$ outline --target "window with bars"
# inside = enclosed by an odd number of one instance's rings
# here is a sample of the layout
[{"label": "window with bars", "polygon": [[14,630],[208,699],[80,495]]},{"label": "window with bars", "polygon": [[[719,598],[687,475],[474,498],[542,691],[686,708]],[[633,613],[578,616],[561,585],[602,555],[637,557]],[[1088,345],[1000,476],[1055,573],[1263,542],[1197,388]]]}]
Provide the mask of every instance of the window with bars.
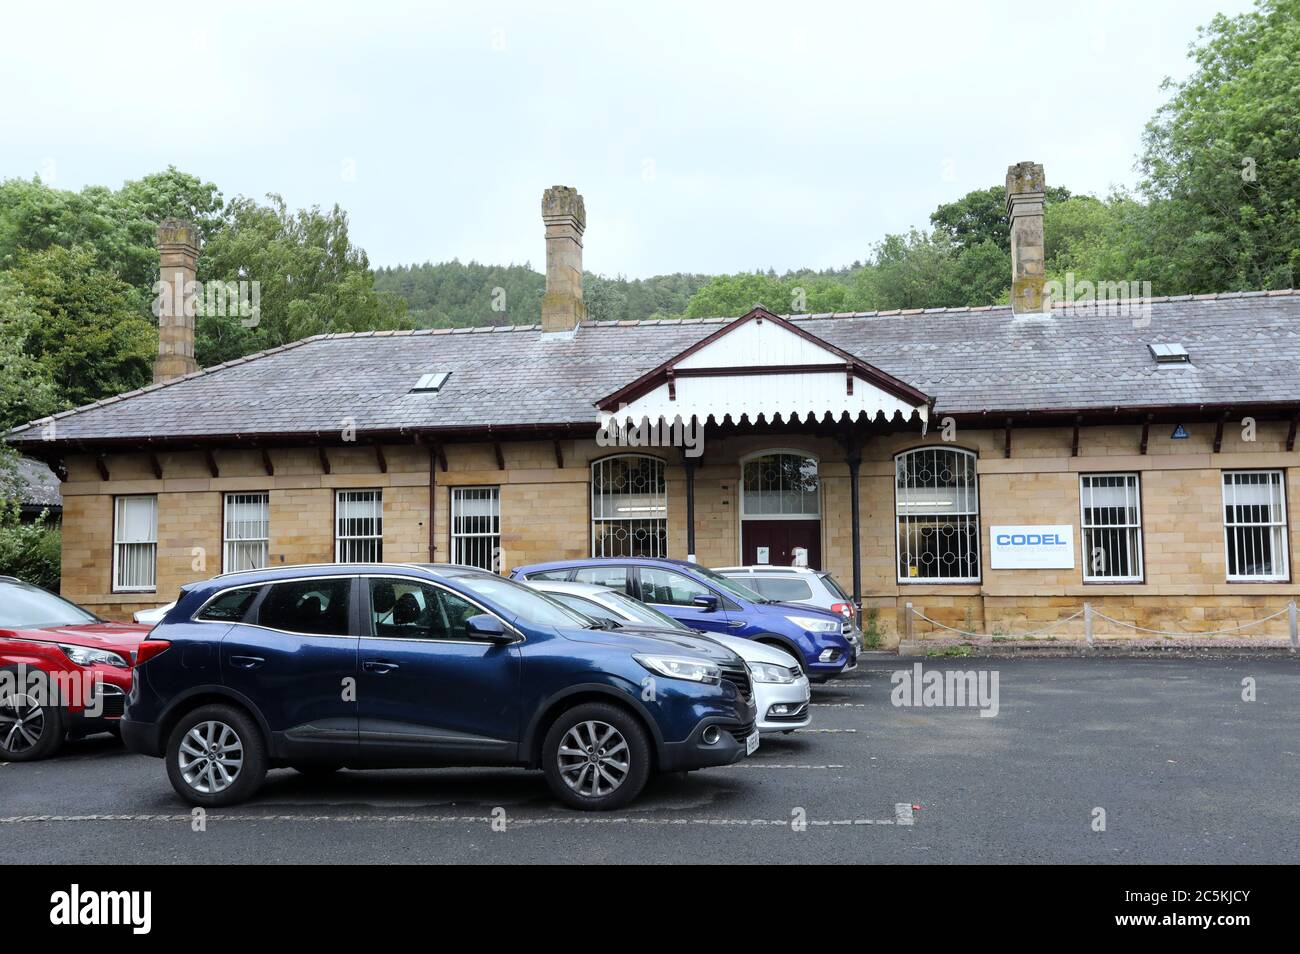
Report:
[{"label": "window with bars", "polygon": [[1141,581],[1143,577],[1142,525],[1139,476],[1135,473],[1081,475],[1080,480],[1083,580],[1091,582],[1126,582]]},{"label": "window with bars", "polygon": [[113,590],[118,592],[154,591],[156,586],[157,530],[157,497],[153,495],[117,496],[114,503]]},{"label": "window with bars", "polygon": [[898,578],[900,582],[978,582],[981,568],[978,488],[975,455],[966,450],[947,448],[919,448],[896,456],[896,508],[898,543]]},{"label": "window with bars", "polygon": [[225,494],[223,541],[223,571],[228,572],[265,568],[268,563],[269,533],[269,493],[229,493]]},{"label": "window with bars", "polygon": [[1227,565],[1228,580],[1265,581],[1286,580],[1289,575],[1285,492],[1282,471],[1269,470],[1265,471],[1229,471],[1223,473],[1224,524]]},{"label": "window with bars", "polygon": [[361,563],[382,562],[383,556],[382,511],[382,492],[378,490],[360,490],[356,491],[337,491],[336,504],[336,563]]},{"label": "window with bars", "polygon": [[638,455],[621,455],[592,462],[591,470],[592,555],[596,557],[664,557],[667,551],[667,500],[664,463],[657,458]]},{"label": "window with bars", "polygon": [[500,499],[498,486],[483,487],[451,487],[451,541],[452,559],[454,563],[474,566],[494,572],[500,572]]}]

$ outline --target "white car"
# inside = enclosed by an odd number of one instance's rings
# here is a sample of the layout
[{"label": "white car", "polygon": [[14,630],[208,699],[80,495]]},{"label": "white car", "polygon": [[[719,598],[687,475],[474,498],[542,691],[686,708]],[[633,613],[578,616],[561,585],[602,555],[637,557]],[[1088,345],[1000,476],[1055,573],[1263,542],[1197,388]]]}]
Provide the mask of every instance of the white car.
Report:
[{"label": "white car", "polygon": [[139,610],[133,614],[133,622],[140,624],[146,624],[157,625],[170,610],[176,605],[174,601],[173,602],[160,607],[144,610]]},{"label": "white car", "polygon": [[[788,732],[810,725],[810,683],[799,662],[781,649],[743,638],[708,632],[702,634],[725,645],[742,658],[750,671],[758,715],[757,728],[762,733]],[[666,630],[696,632],[683,624],[620,591],[593,584],[533,579],[526,581],[527,585],[544,593],[568,607],[598,622],[614,621],[621,627],[646,632]]]}]

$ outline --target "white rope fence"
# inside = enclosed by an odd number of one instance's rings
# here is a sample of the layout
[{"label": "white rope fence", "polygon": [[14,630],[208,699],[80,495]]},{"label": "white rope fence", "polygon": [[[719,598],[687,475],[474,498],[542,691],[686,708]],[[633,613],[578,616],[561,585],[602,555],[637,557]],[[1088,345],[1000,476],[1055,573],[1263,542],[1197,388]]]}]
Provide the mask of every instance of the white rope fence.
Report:
[{"label": "white rope fence", "polygon": [[1094,620],[1099,619],[1121,628],[1126,628],[1138,633],[1162,637],[1210,637],[1235,635],[1267,623],[1284,615],[1288,616],[1289,623],[1291,651],[1295,652],[1300,644],[1300,632],[1297,625],[1297,605],[1293,600],[1282,609],[1267,616],[1240,625],[1212,631],[1170,631],[1148,628],[1129,621],[1114,618],[1094,610],[1091,603],[1085,602],[1081,609],[1044,627],[1017,634],[1005,633],[988,634],[969,631],[948,625],[928,617],[909,602],[905,604],[905,626],[907,639],[914,639],[914,621],[920,619],[939,629],[958,635],[974,639],[1009,640],[1038,638],[1050,634],[1073,620],[1083,617],[1084,633],[1088,646],[1094,645]]}]

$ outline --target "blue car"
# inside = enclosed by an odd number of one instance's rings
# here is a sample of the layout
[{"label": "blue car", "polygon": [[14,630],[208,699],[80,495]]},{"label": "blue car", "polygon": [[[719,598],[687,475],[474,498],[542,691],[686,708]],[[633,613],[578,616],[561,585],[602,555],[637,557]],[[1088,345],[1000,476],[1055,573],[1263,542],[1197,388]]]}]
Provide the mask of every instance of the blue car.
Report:
[{"label": "blue car", "polygon": [[231,574],[184,587],[175,606],[149,636],[150,652],[140,661],[121,725],[123,740],[132,751],[163,758],[175,792],[195,806],[225,806],[256,793],[269,768],[290,767],[309,774],[356,768],[506,765],[541,769],[557,798],[586,811],[618,808],[638,795],[652,771],[678,771],[734,763],[758,747],[750,674],[740,657],[711,639],[687,633],[669,637],[609,632],[518,582],[463,566],[365,564],[291,567]]},{"label": "blue car", "polygon": [[527,565],[513,569],[511,578],[534,580],[565,580],[609,586],[647,603],[694,629],[748,638],[783,649],[802,662],[811,681],[821,681],[857,666],[856,651],[850,641],[851,625],[841,615],[802,604],[776,602],[764,597],[740,583],[697,564],[685,561],[653,558],[594,558]]}]

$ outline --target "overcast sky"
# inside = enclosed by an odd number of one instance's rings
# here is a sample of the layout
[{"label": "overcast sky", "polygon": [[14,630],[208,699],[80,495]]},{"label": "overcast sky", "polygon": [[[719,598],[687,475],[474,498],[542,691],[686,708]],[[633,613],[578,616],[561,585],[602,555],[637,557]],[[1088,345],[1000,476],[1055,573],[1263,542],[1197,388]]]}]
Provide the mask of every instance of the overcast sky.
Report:
[{"label": "overcast sky", "polygon": [[554,182],[579,187],[588,209],[585,265],[594,272],[627,275],[840,266],[865,257],[883,234],[925,225],[936,204],[1002,181],[1008,164],[1028,158],[1044,163],[1049,183],[1097,194],[1132,182],[1143,125],[1165,97],[1160,81],[1188,74],[1187,46],[1216,12],[1237,13],[1251,6],[1246,0],[1148,0],[1043,2],[671,3],[343,3],[321,0],[298,4],[63,3],[46,0],[6,8],[0,120],[0,177],[40,175],[62,189],[120,182],[173,165],[217,183],[227,197],[278,192],[293,206],[341,204],[350,214],[353,236],[376,265],[458,259],[498,263],[543,261],[540,193]]}]

